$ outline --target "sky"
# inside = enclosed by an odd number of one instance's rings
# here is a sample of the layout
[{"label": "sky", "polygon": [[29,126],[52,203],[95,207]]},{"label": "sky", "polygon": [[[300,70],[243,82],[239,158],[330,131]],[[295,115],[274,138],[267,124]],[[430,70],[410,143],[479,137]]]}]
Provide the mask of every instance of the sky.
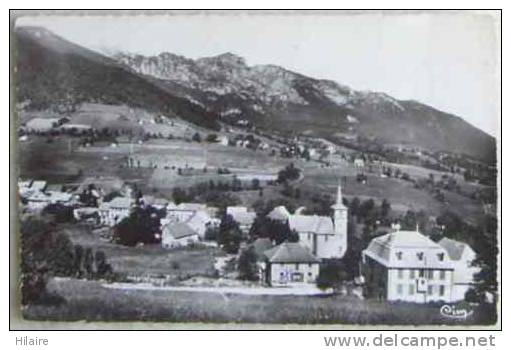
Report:
[{"label": "sky", "polygon": [[170,52],[194,59],[229,52],[245,57],[248,65],[273,64],[316,78],[330,79],[358,90],[367,90],[384,92],[398,99],[413,99],[430,105],[443,111],[457,115],[490,134],[497,136],[499,128],[500,110],[500,30],[498,18],[489,13],[450,12],[422,13],[345,13],[341,12],[303,14],[289,13],[285,14],[209,13],[124,16],[52,16],[20,17],[15,25],[35,25],[42,26],[71,41],[91,49],[104,52],[119,50],[147,55],[156,55],[162,52]]}]

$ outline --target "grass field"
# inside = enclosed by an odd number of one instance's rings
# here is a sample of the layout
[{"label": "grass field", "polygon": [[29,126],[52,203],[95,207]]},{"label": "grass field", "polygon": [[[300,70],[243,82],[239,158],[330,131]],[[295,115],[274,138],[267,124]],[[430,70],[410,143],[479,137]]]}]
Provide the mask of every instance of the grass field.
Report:
[{"label": "grass field", "polygon": [[165,249],[158,245],[148,245],[140,247],[129,247],[105,241],[94,235],[88,227],[84,225],[65,225],[59,229],[67,235],[73,243],[92,248],[94,251],[99,250],[105,251],[108,261],[113,267],[114,271],[131,276],[138,276],[145,275],[154,276],[163,275],[167,276],[172,280],[182,279],[196,275],[212,274],[214,270],[213,264],[217,255],[222,254],[215,248],[175,249]]},{"label": "grass field", "polygon": [[102,287],[100,281],[64,280],[50,280],[48,286],[49,290],[62,296],[66,302],[59,306],[30,306],[24,310],[24,318],[34,320],[77,321],[81,320],[92,321],[152,321],[185,322],[297,324],[357,324],[421,325],[446,324],[456,325],[489,324],[488,310],[476,309],[473,315],[465,320],[457,320],[446,318],[439,313],[440,305],[427,305],[393,304],[370,300],[361,300],[348,296],[311,297],[307,296],[250,296],[214,293],[165,291],[159,290],[121,290]]},{"label": "grass field", "polygon": [[334,193],[340,177],[343,177],[343,194],[349,199],[357,195],[360,199],[373,198],[380,201],[385,198],[391,203],[393,210],[402,213],[409,209],[416,211],[423,210],[429,215],[437,216],[448,210],[452,211],[472,222],[478,222],[484,214],[482,206],[476,201],[452,192],[445,191],[445,202],[438,201],[427,191],[414,188],[413,183],[399,179],[391,178],[382,178],[375,174],[367,174],[368,178],[366,184],[356,182],[356,169],[349,162],[334,168],[309,168],[305,170],[304,178],[300,189],[330,194]]}]

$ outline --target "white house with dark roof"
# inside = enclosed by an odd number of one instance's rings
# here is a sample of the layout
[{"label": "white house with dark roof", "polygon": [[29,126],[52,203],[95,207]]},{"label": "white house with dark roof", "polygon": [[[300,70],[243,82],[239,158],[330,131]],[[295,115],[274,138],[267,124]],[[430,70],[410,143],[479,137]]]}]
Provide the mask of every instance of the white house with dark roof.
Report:
[{"label": "white house with dark roof", "polygon": [[448,250],[441,245],[434,242],[417,230],[415,231],[396,231],[374,238],[366,249],[362,252],[363,268],[367,291],[370,296],[391,301],[403,301],[419,303],[435,302],[436,301],[451,302],[456,300],[453,290],[454,271],[456,266],[450,258]]},{"label": "white house with dark roof", "polygon": [[265,279],[268,284],[272,286],[294,286],[306,284],[314,284],[319,274],[319,269],[320,259],[315,256],[306,248],[299,243],[285,242],[268,250],[263,253],[265,260]]},{"label": "white house with dark roof", "polygon": [[474,275],[480,271],[480,268],[476,266],[472,266],[473,261],[476,259],[476,254],[472,248],[466,243],[444,237],[444,238],[437,243],[445,248],[450,258],[454,265],[453,284],[451,298],[453,301],[458,300],[463,300],[467,291],[473,287],[474,287]]},{"label": "white house with dark roof", "polygon": [[114,226],[122,220],[130,215],[131,209],[135,201],[130,197],[115,197],[109,202],[103,202],[99,207],[98,213],[100,218],[100,222],[105,225]]},{"label": "white house with dark roof", "polygon": [[293,214],[288,216],[288,224],[290,229],[296,231],[299,236],[299,242],[310,250],[316,256],[322,259],[342,258],[347,250],[347,219],[348,209],[342,204],[342,192],[340,184],[338,187],[336,203],[332,207],[333,214],[332,217],[324,216]]}]

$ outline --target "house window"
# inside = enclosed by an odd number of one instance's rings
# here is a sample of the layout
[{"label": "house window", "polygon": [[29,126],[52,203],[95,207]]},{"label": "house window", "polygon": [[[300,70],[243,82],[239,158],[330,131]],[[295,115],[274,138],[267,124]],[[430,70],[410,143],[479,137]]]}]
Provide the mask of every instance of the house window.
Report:
[{"label": "house window", "polygon": [[439,288],[439,294],[440,296],[444,296],[445,291],[445,287],[444,285],[440,285]]},{"label": "house window", "polygon": [[402,279],[403,277],[403,270],[398,270],[398,279]]},{"label": "house window", "polygon": [[409,295],[414,295],[415,289],[415,285],[413,284],[409,284]]},{"label": "house window", "polygon": [[325,242],[328,241],[328,235],[325,235]]},{"label": "house window", "polygon": [[295,282],[303,282],[304,280],[303,274],[301,273],[293,273],[292,276],[292,281]]},{"label": "house window", "polygon": [[402,260],[402,252],[397,252],[396,254],[397,260]]},{"label": "house window", "polygon": [[424,277],[425,273],[425,270],[424,269],[420,269],[419,272],[419,277],[422,277],[420,278]]},{"label": "house window", "polygon": [[440,280],[445,280],[445,279],[446,273],[445,275],[445,270],[440,270]]},{"label": "house window", "polygon": [[429,285],[427,290],[427,294],[430,295],[434,294],[433,293],[433,286],[431,285]]},{"label": "house window", "polygon": [[424,253],[423,252],[419,252],[418,254],[417,252],[417,257],[419,261],[422,261],[424,257]]},{"label": "house window", "polygon": [[398,295],[402,295],[403,293],[403,286],[402,284],[398,284],[397,287],[397,293]]},{"label": "house window", "polygon": [[295,270],[299,270],[299,265],[297,262],[295,265]]},{"label": "house window", "polygon": [[427,270],[427,278],[431,280],[434,279],[434,270]]},{"label": "house window", "polygon": [[308,233],[307,236],[307,240],[311,240],[311,233]]},{"label": "house window", "polygon": [[439,261],[444,261],[444,253],[439,253],[438,256]]},{"label": "house window", "polygon": [[415,278],[415,274],[413,269],[410,269],[409,274],[409,278],[411,279]]}]

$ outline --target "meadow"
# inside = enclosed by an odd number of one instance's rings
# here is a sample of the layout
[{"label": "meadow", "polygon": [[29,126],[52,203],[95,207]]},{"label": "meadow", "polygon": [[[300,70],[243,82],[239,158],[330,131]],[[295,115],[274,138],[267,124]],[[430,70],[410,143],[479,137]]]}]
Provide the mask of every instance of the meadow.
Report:
[{"label": "meadow", "polygon": [[473,315],[464,320],[445,318],[439,311],[441,305],[413,305],[402,303],[390,303],[373,300],[360,300],[354,297],[338,295],[317,297],[305,296],[284,296],[266,295],[262,296],[225,294],[205,292],[190,292],[155,290],[126,290],[105,288],[101,282],[70,279],[52,279],[48,285],[49,290],[62,296],[66,303],[52,306],[32,305],[24,310],[24,318],[30,320],[79,321],[123,321],[188,322],[228,323],[232,324],[249,323],[284,324],[308,324],[343,325],[356,324],[373,325],[380,324],[405,326],[422,325],[445,325],[462,326],[494,323],[488,315],[488,310],[475,309]]}]

